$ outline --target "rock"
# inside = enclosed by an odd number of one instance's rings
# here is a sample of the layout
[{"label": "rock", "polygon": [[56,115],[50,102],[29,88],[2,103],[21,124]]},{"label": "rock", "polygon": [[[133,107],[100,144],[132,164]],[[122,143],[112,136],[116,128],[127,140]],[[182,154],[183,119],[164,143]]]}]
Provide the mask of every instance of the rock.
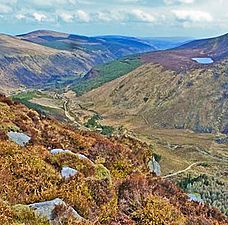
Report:
[{"label": "rock", "polygon": [[189,193],[188,196],[190,200],[191,201],[195,201],[201,203],[203,203],[203,201],[200,195],[201,194],[195,193],[196,194],[192,193]]},{"label": "rock", "polygon": [[161,171],[160,164],[156,161],[154,157],[153,156],[152,161],[151,159],[148,163],[148,166],[150,171],[153,172],[158,176],[162,175],[161,174]]},{"label": "rock", "polygon": [[79,159],[88,159],[85,155],[81,154],[76,154],[74,155],[78,156]]},{"label": "rock", "polygon": [[51,152],[51,154],[57,154],[62,153],[66,153],[75,154],[70,151],[71,150],[57,149],[53,149],[49,152]]},{"label": "rock", "polygon": [[31,139],[32,138],[27,135],[23,133],[15,132],[11,131],[7,133],[7,135],[11,141],[12,141],[21,146],[25,146]]},{"label": "rock", "polygon": [[[50,222],[50,224],[62,224],[57,222],[62,220],[61,219],[67,218],[70,216],[76,219],[77,220],[83,220],[83,219],[73,208],[69,206],[62,200],[58,198],[57,198],[50,201],[48,201],[37,203],[30,204],[29,207],[34,210],[37,214],[39,216],[47,218]],[[64,212],[62,212],[60,216],[56,215],[54,215],[54,210],[56,206],[63,206],[64,210]]]},{"label": "rock", "polygon": [[66,179],[67,179],[77,174],[78,172],[78,171],[74,169],[67,166],[66,166],[62,168],[61,173],[62,177]]}]

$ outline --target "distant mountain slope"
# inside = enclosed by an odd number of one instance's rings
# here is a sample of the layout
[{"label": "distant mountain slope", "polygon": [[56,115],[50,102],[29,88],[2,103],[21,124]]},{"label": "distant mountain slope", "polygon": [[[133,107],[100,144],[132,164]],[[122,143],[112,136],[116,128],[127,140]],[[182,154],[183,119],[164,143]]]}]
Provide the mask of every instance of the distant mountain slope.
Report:
[{"label": "distant mountain slope", "polygon": [[79,78],[79,76],[88,72],[95,65],[104,63],[123,56],[154,49],[150,46],[135,40],[121,40],[123,39],[108,40],[100,38],[93,38],[49,31],[36,31],[16,37],[5,35],[0,35],[0,45],[1,49],[0,56],[0,79],[1,77],[0,91],[6,93],[18,88],[29,87],[55,82],[56,80],[67,79],[73,80]]},{"label": "distant mountain slope", "polygon": [[[194,41],[174,49],[167,50],[161,51],[156,51],[137,55],[125,58],[121,60],[111,62],[107,64],[96,66],[89,71],[82,79],[71,86],[71,89],[80,94],[98,87],[107,82],[108,82],[125,74],[119,69],[124,67],[124,71],[128,72],[132,71],[141,65],[145,64],[150,63],[158,64],[162,66],[166,69],[179,73],[184,73],[190,71],[191,69],[208,68],[214,65],[202,65],[191,59],[193,58],[202,57],[210,57],[216,62],[225,58],[228,57],[228,50],[227,46],[228,40],[228,35],[224,35],[219,37],[210,39]],[[106,72],[109,67],[109,73],[104,73],[105,70]],[[114,69],[116,66],[116,70]]]},{"label": "distant mountain slope", "polygon": [[133,54],[146,52],[155,50],[155,48],[148,44],[144,43],[138,39],[129,37],[113,36],[89,37],[77,35],[61,33],[52,31],[40,30],[36,31],[26,34],[18,35],[19,38],[36,43],[48,46],[54,48],[64,50],[72,51],[81,50],[85,51],[90,54],[98,54],[102,58],[104,63],[105,62],[125,56]]},{"label": "distant mountain slope", "polygon": [[193,40],[193,38],[183,37],[184,38],[178,37],[147,37],[143,38],[140,38],[141,41],[142,39],[145,43],[153,45],[157,50],[165,50],[178,47]]},{"label": "distant mountain slope", "polygon": [[65,51],[61,51],[50,48],[43,46],[38,45],[30,42],[24,41],[14,37],[5,35],[0,35],[0,46],[1,50],[0,55],[0,75],[1,81],[0,86],[0,90],[5,92],[16,89],[23,86],[33,86],[39,84],[43,84],[49,80],[54,79],[58,77],[78,76],[82,73],[84,73],[89,70],[92,66],[96,64],[96,58],[84,52],[79,50],[76,52],[72,53]]},{"label": "distant mountain slope", "polygon": [[[193,46],[170,50],[144,54],[138,57],[144,64],[139,67],[128,74],[110,82],[82,96],[79,100],[91,109],[99,112],[110,118],[114,119],[121,118],[129,120],[133,123],[146,123],[152,127],[192,129],[201,132],[222,132],[227,133],[228,127],[228,118],[227,113],[228,109],[227,100],[228,95],[227,90],[228,79],[227,54],[226,45],[228,41],[228,35],[205,41],[187,44],[187,46]],[[192,57],[209,56],[213,57],[215,62],[210,65],[203,65],[193,61]],[[218,47],[210,49],[211,44],[216,42]],[[201,45],[201,49],[196,47]]]},{"label": "distant mountain slope", "polygon": [[217,60],[221,59],[225,57],[228,57],[228,33],[224,35],[218,37],[200,40],[196,40],[178,47],[178,49],[200,49],[204,51],[207,54]]}]

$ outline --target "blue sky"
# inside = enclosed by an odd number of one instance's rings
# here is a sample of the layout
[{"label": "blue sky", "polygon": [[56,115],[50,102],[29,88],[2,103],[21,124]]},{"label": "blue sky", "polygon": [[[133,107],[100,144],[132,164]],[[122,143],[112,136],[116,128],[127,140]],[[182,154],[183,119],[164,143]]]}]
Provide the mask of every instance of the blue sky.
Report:
[{"label": "blue sky", "polygon": [[92,35],[109,34],[119,34],[124,35],[153,37],[170,36],[204,37],[215,36],[228,32],[228,0],[0,0],[0,33],[18,34],[40,29],[48,29],[76,34]]}]

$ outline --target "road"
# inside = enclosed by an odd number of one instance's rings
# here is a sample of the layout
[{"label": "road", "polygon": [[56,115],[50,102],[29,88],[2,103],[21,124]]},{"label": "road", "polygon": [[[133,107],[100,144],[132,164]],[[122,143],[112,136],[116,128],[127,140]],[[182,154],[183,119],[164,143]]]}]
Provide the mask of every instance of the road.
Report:
[{"label": "road", "polygon": [[203,162],[197,162],[193,163],[183,170],[178,171],[174,173],[163,176],[162,178],[167,178],[172,177],[185,172],[191,169],[193,166],[201,164]]}]

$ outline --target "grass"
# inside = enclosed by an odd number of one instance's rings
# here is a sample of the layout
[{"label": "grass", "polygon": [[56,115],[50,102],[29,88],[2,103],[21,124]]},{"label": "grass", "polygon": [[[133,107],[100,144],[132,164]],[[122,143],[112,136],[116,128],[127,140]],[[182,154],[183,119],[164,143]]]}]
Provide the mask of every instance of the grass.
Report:
[{"label": "grass", "polygon": [[125,58],[121,60],[112,61],[112,62],[103,65],[99,65],[94,68],[94,71],[98,71],[98,76],[88,79],[81,80],[81,81],[72,85],[71,88],[74,91],[79,95],[81,95],[92,90],[101,86],[106,83],[118,78],[132,71],[138,67],[142,64],[139,60],[139,59],[135,58],[131,57],[133,58]]},{"label": "grass", "polygon": [[18,101],[23,104],[27,106],[28,108],[33,109],[42,114],[46,115],[50,115],[56,117],[60,119],[62,118],[62,114],[60,111],[60,110],[45,106],[42,106],[38,104],[30,102],[30,100],[32,100],[34,98],[48,97],[47,95],[41,92],[37,91],[26,91],[28,92],[23,92],[18,94],[11,97],[13,101]]}]

